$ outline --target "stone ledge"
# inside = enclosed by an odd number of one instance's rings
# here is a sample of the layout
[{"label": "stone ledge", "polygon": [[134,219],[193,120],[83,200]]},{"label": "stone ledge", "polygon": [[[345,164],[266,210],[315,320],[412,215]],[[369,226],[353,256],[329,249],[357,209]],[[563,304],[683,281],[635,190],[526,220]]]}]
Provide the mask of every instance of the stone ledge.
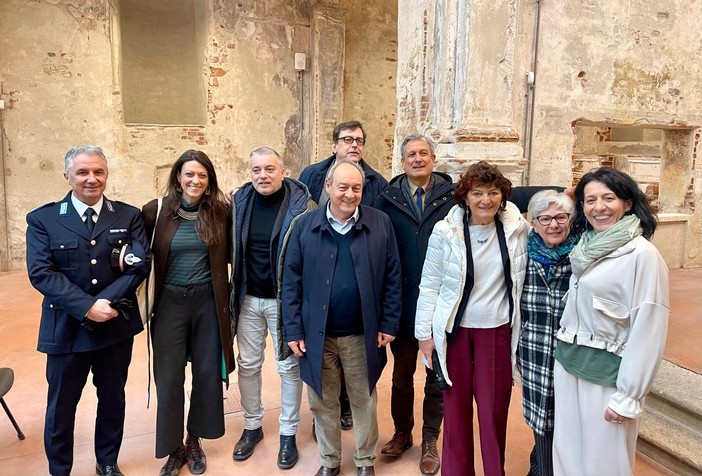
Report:
[{"label": "stone ledge", "polygon": [[665,360],[663,360],[653,384],[651,392],[652,393],[667,401],[671,404],[692,414],[699,418],[702,418],[702,381],[702,375],[696,373]]}]

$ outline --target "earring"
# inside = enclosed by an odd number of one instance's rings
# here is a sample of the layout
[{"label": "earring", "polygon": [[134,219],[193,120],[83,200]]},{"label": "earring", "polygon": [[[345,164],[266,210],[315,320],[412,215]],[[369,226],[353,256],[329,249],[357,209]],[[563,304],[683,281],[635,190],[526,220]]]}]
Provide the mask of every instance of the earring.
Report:
[{"label": "earring", "polygon": [[182,189],[180,185],[181,184],[176,184],[175,188],[176,192],[181,193],[182,193],[183,190]]},{"label": "earring", "polygon": [[209,188],[209,187],[208,187],[205,192],[205,195],[209,196],[210,194],[211,196],[211,192]]}]

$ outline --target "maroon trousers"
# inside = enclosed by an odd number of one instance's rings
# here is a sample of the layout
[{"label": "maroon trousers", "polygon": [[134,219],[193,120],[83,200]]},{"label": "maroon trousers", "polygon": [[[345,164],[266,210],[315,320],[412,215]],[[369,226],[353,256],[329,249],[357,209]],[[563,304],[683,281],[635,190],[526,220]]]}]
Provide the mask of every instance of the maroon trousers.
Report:
[{"label": "maroon trousers", "polygon": [[505,447],[508,411],[512,388],[512,376],[510,352],[510,324],[491,329],[459,328],[456,337],[447,347],[447,371],[453,385],[444,392],[444,424],[442,476],[474,476],[473,409],[473,398],[477,407],[481,452],[485,476],[504,476]]}]

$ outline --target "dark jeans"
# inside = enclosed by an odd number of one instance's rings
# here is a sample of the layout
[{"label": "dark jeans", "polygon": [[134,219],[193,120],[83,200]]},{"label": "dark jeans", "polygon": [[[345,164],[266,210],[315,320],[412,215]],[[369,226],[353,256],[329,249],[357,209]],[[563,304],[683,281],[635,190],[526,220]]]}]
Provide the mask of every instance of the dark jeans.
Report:
[{"label": "dark jeans", "polygon": [[[416,339],[410,336],[399,335],[390,344],[394,359],[391,400],[391,412],[396,431],[410,433],[414,425],[414,377],[419,347]],[[426,378],[424,388],[422,440],[436,441],[439,435],[443,418],[443,395],[436,382],[436,374],[426,366]]]}]

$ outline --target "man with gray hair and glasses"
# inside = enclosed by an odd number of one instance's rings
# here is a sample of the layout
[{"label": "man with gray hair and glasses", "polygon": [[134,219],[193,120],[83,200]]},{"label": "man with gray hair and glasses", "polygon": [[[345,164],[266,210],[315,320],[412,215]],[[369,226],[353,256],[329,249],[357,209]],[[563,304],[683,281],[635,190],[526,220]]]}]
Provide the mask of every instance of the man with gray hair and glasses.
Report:
[{"label": "man with gray hair and glasses", "polygon": [[124,476],[116,464],[123,437],[125,410],[125,388],[135,335],[142,331],[143,327],[134,291],[150,272],[151,253],[139,209],[104,196],[108,175],[107,160],[101,148],[87,145],[74,147],[65,155],[65,179],[72,190],[60,201],[45,204],[27,214],[27,266],[30,282],[43,295],[38,350],[47,354],[46,376],[48,384],[48,394],[44,434],[44,443],[51,476],[65,476],[71,473],[73,460],[75,413],[89,373],[96,388],[98,400],[94,439],[97,476]]}]

